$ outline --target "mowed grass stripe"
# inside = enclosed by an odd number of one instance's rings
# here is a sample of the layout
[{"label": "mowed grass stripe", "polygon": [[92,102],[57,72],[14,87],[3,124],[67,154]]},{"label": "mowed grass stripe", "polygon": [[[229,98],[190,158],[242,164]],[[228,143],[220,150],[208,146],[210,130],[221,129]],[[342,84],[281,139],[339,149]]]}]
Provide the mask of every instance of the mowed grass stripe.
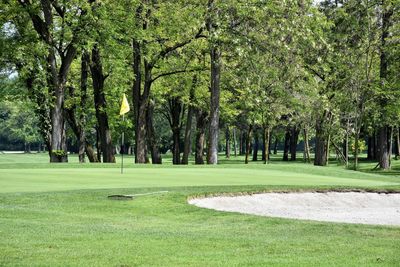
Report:
[{"label": "mowed grass stripe", "polygon": [[[309,171],[297,172],[293,170],[281,170],[265,168],[206,168],[189,167],[183,168],[133,168],[125,169],[124,174],[121,175],[118,168],[72,168],[30,169],[0,169],[0,193],[21,192],[38,192],[83,189],[124,188],[159,187],[194,186],[239,185],[329,185],[352,186],[383,186],[399,184],[398,179],[376,175],[361,174],[365,179],[360,178],[360,173],[348,171],[344,174],[340,169],[330,169],[330,172],[322,174]],[[311,165],[307,168],[312,170]]]}]

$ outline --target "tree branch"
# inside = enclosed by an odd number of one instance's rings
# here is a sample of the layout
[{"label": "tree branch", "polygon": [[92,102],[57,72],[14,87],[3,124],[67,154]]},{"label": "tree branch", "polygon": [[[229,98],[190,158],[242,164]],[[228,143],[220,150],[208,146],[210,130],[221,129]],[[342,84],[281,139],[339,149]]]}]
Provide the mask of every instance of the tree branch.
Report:
[{"label": "tree branch", "polygon": [[151,64],[153,67],[157,61],[161,58],[163,58],[167,56],[170,53],[190,43],[195,39],[197,39],[201,37],[203,37],[202,33],[204,29],[202,26],[194,37],[180,42],[175,43],[174,45],[165,47],[152,61]]},{"label": "tree branch", "polygon": [[319,73],[315,70],[309,66],[307,65],[305,65],[305,68],[309,70],[315,74],[317,76],[323,81],[325,81],[325,75]]},{"label": "tree branch", "polygon": [[153,82],[162,77],[177,74],[182,73],[186,73],[192,72],[208,70],[205,68],[197,68],[195,69],[188,69],[190,70],[185,69],[181,70],[177,70],[169,72],[161,73],[155,76],[151,81],[152,82]]}]

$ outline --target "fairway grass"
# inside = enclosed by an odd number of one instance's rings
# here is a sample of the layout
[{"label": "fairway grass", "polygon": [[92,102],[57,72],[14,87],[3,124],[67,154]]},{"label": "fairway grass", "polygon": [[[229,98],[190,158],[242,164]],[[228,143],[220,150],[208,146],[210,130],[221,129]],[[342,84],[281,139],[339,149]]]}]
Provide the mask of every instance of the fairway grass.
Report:
[{"label": "fairway grass", "polygon": [[[0,154],[0,266],[272,266],[334,266],[400,266],[400,227],[390,227],[319,222],[262,217],[209,210],[188,205],[187,198],[209,194],[293,190],[307,190],[347,188],[367,188],[400,190],[400,175],[396,171],[390,175],[383,173],[364,173],[345,170],[339,166],[320,168],[300,163],[273,163],[269,165],[250,165],[226,164],[218,166],[136,166],[130,163],[122,176],[117,165],[76,164],[52,165],[40,162],[32,155],[28,163],[22,163],[14,158]],[[169,191],[161,194],[140,196],[130,201],[109,200],[106,196],[114,194],[140,194],[155,191]]]}]

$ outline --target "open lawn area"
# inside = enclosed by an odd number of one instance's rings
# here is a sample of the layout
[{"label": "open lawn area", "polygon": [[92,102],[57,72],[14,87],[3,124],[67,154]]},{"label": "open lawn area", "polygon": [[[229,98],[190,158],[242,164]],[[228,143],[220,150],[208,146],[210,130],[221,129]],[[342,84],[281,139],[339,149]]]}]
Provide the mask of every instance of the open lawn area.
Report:
[{"label": "open lawn area", "polygon": [[[377,189],[400,190],[400,164],[395,161],[393,170],[387,172],[371,171],[375,163],[361,163],[361,172],[351,171],[332,163],[327,167],[317,167],[299,162],[285,163],[274,161],[267,165],[257,163],[239,164],[239,159],[225,160],[218,166],[173,166],[168,163],[161,166],[143,165],[134,165],[131,158],[125,159],[126,165],[124,174],[120,174],[119,164],[79,164],[74,156],[70,156],[71,163],[50,165],[46,154],[2,154],[0,160],[0,266],[234,266],[371,266],[400,266],[400,227],[348,224],[274,218],[215,211],[196,207],[186,203],[188,198],[210,194],[292,190],[345,189]],[[129,201],[108,200],[107,196],[113,194],[142,194],[157,191],[169,191],[159,194],[139,196]]]}]

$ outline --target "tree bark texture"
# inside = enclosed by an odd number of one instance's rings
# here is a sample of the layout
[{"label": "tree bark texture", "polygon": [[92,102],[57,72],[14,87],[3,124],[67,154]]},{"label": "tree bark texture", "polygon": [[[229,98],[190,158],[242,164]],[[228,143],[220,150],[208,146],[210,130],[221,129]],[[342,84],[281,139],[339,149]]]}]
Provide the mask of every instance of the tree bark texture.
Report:
[{"label": "tree bark texture", "polygon": [[197,84],[197,75],[193,75],[192,85],[190,90],[189,103],[190,101],[189,106],[187,114],[186,125],[185,129],[184,142],[184,148],[182,157],[181,164],[187,165],[189,160],[189,155],[191,150],[192,142],[192,125],[194,109],[195,109],[192,103],[194,101],[195,95],[195,91]]},{"label": "tree bark texture", "polygon": [[317,119],[316,124],[315,150],[315,152],[314,165],[319,166],[326,166],[327,164],[327,155],[329,134],[327,131],[327,125],[330,121],[332,115],[330,111],[325,110],[320,118]]},{"label": "tree bark texture", "polygon": [[179,97],[173,97],[168,100],[168,107],[170,115],[170,124],[172,132],[173,145],[172,149],[173,157],[173,164],[177,165],[180,164],[180,154],[181,132],[181,117],[183,110],[183,106]]},{"label": "tree bark texture", "polygon": [[197,109],[196,114],[196,138],[195,142],[196,146],[195,157],[195,164],[204,164],[203,154],[204,154],[205,133],[206,129],[207,121],[207,113],[203,111]]},{"label": "tree bark texture", "polygon": [[226,144],[225,145],[225,154],[227,159],[231,158],[230,157],[231,151],[231,145],[230,141],[231,137],[230,130],[229,126],[226,126],[225,133]]},{"label": "tree bark texture", "polygon": [[264,127],[263,132],[263,145],[264,149],[263,150],[263,154],[262,159],[263,157],[264,164],[267,164],[269,160],[270,148],[271,139],[270,136],[270,131],[269,127]]},{"label": "tree bark texture", "polygon": [[253,154],[252,161],[257,161],[258,159],[259,142],[259,136],[258,131],[254,130],[254,137],[253,150]]},{"label": "tree bark texture", "polygon": [[158,146],[157,141],[156,135],[153,122],[154,114],[154,105],[153,101],[150,101],[147,111],[146,116],[147,135],[148,143],[148,147],[149,145],[152,160],[152,164],[162,164],[162,159],[160,151]]},{"label": "tree bark texture", "polygon": [[290,143],[290,147],[291,161],[296,161],[296,157],[297,147],[298,139],[300,131],[296,126],[294,126],[292,127],[291,128]]},{"label": "tree bark texture", "polygon": [[250,125],[248,129],[247,134],[245,140],[246,145],[245,160],[245,164],[248,164],[249,160],[249,154],[251,153],[250,148],[251,150],[251,141],[252,125]]},{"label": "tree bark texture", "polygon": [[284,144],[283,159],[283,161],[288,161],[289,159],[288,155],[289,157],[290,141],[291,133],[289,128],[286,129]]},{"label": "tree bark texture", "polygon": [[98,126],[100,140],[101,144],[101,148],[103,156],[103,162],[110,163],[115,163],[114,148],[112,142],[111,134],[108,121],[108,116],[106,112],[107,107],[104,89],[104,82],[106,77],[103,73],[100,51],[96,44],[92,50],[92,61],[90,67],[92,76],[94,97],[94,101]]},{"label": "tree bark texture", "polygon": [[[381,36],[380,59],[380,73],[381,85],[384,92],[385,88],[388,71],[388,57],[386,51],[386,46],[387,39],[389,35],[389,29],[391,22],[391,17],[393,14],[393,10],[386,1],[387,0],[382,0],[382,31]],[[389,153],[390,153],[388,144],[389,140],[388,136],[389,132],[389,127],[387,124],[380,127],[379,132],[378,142],[379,160],[379,167],[384,170],[390,169],[390,160]],[[383,111],[387,104],[387,99],[382,99],[380,102]],[[382,121],[386,120],[383,116]]]},{"label": "tree bark texture", "polygon": [[[210,40],[211,44],[210,57],[211,57],[210,88],[211,93],[210,96],[210,119],[208,147],[207,162],[209,164],[218,164],[218,148],[219,126],[219,116],[220,88],[220,82],[221,60],[221,53],[219,45],[216,40]],[[209,31],[212,37],[217,29],[217,25],[216,20],[218,13],[218,11],[215,6],[216,4],[214,0],[209,0],[208,6],[209,16],[207,23],[207,27]]]}]

